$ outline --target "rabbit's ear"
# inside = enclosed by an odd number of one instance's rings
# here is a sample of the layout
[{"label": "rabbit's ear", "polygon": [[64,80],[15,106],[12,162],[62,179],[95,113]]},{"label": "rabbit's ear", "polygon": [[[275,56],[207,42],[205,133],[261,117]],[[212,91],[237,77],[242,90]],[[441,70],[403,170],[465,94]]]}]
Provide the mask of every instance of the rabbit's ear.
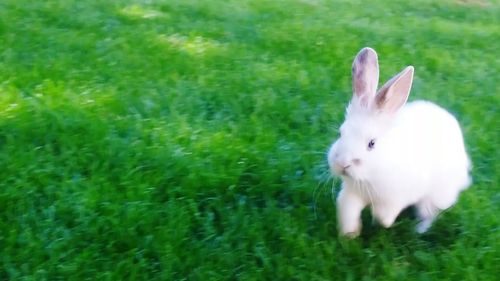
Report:
[{"label": "rabbit's ear", "polygon": [[353,62],[352,69],[352,75],[353,93],[354,91],[353,99],[357,99],[362,106],[368,106],[371,101],[375,95],[378,83],[379,77],[379,71],[378,60],[376,52],[372,49],[368,47],[365,47],[358,53]]},{"label": "rabbit's ear", "polygon": [[375,105],[377,109],[383,112],[391,113],[395,112],[405,104],[408,98],[412,84],[414,70],[413,66],[408,66],[398,74],[389,80],[378,92],[375,98]]}]

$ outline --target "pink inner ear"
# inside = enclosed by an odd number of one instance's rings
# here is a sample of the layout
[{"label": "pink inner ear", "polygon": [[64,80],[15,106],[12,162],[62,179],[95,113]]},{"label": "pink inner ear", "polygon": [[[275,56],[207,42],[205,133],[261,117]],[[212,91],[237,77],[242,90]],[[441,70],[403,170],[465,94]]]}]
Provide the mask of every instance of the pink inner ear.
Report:
[{"label": "pink inner ear", "polygon": [[376,90],[370,82],[370,77],[368,71],[365,66],[354,66],[352,71],[353,79],[353,90],[355,97],[361,100],[363,99],[367,99],[374,94]]},{"label": "pink inner ear", "polygon": [[391,113],[395,112],[405,104],[408,98],[412,84],[413,76],[413,66],[407,67],[397,75],[392,78],[380,89],[375,98],[375,104],[378,109],[385,112]]},{"label": "pink inner ear", "polygon": [[378,66],[378,60],[376,52],[372,49],[368,48],[363,48],[357,55],[353,63],[352,69],[352,73],[353,93],[354,91],[353,99],[357,99],[358,104],[365,107],[368,106],[371,100],[375,95],[378,82],[379,75]]},{"label": "pink inner ear", "polygon": [[358,104],[363,107],[367,108],[369,106],[370,98],[368,95],[361,95],[363,96],[359,96],[357,97],[358,101]]}]

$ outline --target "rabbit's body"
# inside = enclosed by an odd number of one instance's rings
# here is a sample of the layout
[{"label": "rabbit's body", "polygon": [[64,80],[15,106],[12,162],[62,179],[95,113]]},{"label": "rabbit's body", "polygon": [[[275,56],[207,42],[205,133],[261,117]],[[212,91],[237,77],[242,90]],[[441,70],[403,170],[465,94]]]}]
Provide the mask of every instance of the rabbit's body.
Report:
[{"label": "rabbit's body", "polygon": [[[391,226],[401,210],[411,205],[416,205],[421,222],[417,228],[420,233],[426,231],[439,211],[450,207],[455,203],[460,192],[470,184],[469,170],[470,164],[465,149],[462,135],[458,122],[450,113],[435,104],[424,101],[417,101],[405,104],[406,100],[398,101],[399,106],[390,109],[391,96],[386,97],[388,101],[377,96],[356,95],[348,109],[346,119],[341,128],[341,138],[333,144],[328,156],[329,163],[333,172],[342,176],[343,186],[338,198],[338,212],[341,234],[355,236],[361,231],[360,212],[365,207],[370,205],[374,217],[385,227]],[[404,75],[413,74],[413,68],[407,68],[393,81],[388,82],[381,90],[390,92],[382,95],[395,95],[390,91],[405,79]],[[357,59],[366,64],[370,58],[359,58],[359,54]],[[361,79],[365,87],[369,83]],[[378,82],[378,62],[376,77]],[[408,95],[411,79],[407,91]]]}]

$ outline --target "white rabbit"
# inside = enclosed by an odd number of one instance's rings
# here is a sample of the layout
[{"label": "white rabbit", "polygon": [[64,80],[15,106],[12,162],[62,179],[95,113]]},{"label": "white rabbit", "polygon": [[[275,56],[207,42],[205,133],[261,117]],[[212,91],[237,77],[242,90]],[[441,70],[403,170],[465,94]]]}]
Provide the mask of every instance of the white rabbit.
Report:
[{"label": "white rabbit", "polygon": [[428,229],[439,212],[452,206],[457,200],[459,193],[470,185],[471,181],[469,174],[471,164],[466,152],[460,127],[456,119],[444,109],[430,102],[424,101],[416,101],[406,104],[412,83],[414,70],[412,66],[408,66],[386,83],[380,90],[376,91],[379,77],[378,57],[372,48],[363,48],[354,59],[352,70],[354,95],[346,111],[346,118],[340,129],[340,137],[331,147],[328,153],[328,163],[332,173],[342,178],[342,188],[337,198],[338,219],[342,236],[357,237],[361,230],[360,212],[367,206],[371,205],[372,215],[385,227],[390,227],[403,209],[415,204],[420,222],[417,226],[417,232],[422,233]]}]

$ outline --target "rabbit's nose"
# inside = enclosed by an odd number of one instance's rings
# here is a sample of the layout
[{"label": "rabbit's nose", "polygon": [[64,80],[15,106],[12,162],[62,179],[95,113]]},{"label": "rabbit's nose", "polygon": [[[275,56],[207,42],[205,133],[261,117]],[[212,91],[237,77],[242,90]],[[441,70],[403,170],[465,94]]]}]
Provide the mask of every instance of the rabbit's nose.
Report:
[{"label": "rabbit's nose", "polygon": [[337,165],[339,171],[343,174],[344,174],[347,169],[352,165],[344,162],[339,162],[335,164]]},{"label": "rabbit's nose", "polygon": [[340,165],[343,170],[345,170],[351,166],[351,164],[342,164]]},{"label": "rabbit's nose", "polygon": [[340,167],[340,173],[343,175],[348,175],[348,173],[347,169],[352,166],[350,165],[352,164],[345,164],[341,166]]},{"label": "rabbit's nose", "polygon": [[342,169],[346,169],[350,167],[352,165],[348,162],[347,162],[341,161],[343,162],[338,162],[337,165],[339,165]]},{"label": "rabbit's nose", "polygon": [[352,165],[351,164],[349,160],[348,162],[346,159],[338,159],[336,162],[336,163],[339,167],[343,169],[347,169],[347,168]]}]

